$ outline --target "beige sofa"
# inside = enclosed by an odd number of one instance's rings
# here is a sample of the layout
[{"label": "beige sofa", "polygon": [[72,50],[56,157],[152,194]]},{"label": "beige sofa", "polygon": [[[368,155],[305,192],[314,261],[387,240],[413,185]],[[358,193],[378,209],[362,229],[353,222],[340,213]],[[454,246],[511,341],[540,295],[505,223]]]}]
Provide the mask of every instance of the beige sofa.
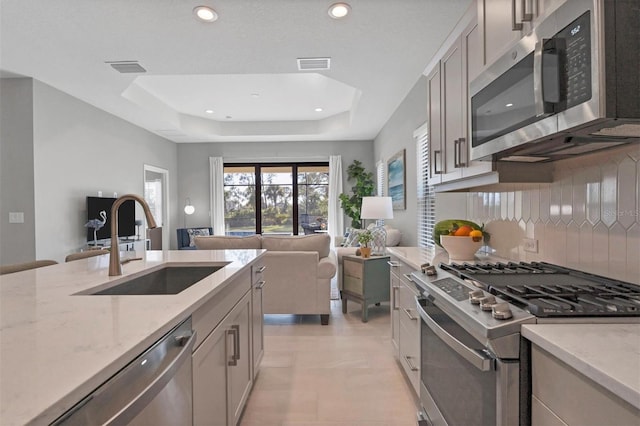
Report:
[{"label": "beige sofa", "polygon": [[323,234],[313,235],[287,236],[257,235],[245,237],[231,236],[197,236],[194,241],[197,249],[267,249],[263,262],[266,267],[264,274],[265,283],[263,295],[264,314],[313,314],[320,315],[322,325],[328,324],[330,309],[331,279],[335,276],[337,268],[335,256],[330,247],[330,236]]}]

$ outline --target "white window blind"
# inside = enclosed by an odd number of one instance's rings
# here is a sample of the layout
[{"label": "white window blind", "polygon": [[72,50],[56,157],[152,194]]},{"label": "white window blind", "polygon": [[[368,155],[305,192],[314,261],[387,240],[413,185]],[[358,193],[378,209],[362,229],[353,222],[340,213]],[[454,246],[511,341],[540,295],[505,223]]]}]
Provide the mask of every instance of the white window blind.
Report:
[{"label": "white window blind", "polygon": [[381,160],[376,163],[377,190],[377,196],[385,196],[385,186],[386,174],[385,172],[386,166],[385,162]]},{"label": "white window blind", "polygon": [[423,247],[433,247],[434,245],[432,237],[435,220],[435,194],[432,187],[429,182],[429,139],[427,123],[425,123],[414,131],[414,138],[416,142],[417,162],[417,201],[418,207],[417,216],[417,228],[418,232],[417,239],[418,246]]}]

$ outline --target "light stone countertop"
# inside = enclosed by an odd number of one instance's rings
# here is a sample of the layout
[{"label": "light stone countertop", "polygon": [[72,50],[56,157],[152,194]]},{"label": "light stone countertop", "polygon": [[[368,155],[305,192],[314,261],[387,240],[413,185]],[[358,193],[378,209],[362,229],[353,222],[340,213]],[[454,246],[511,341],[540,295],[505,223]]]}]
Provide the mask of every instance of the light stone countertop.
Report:
[{"label": "light stone countertop", "polygon": [[[186,250],[182,251],[146,251],[142,259],[123,264],[123,277],[108,277],[109,259],[106,255],[0,276],[0,424],[4,426],[31,424],[49,424],[160,338],[221,290],[246,266],[250,265],[263,254],[265,250],[229,250],[223,251]],[[176,295],[112,296],[73,295],[79,292],[110,282],[117,282],[163,266],[163,265],[226,266]]]},{"label": "light stone countertop", "polygon": [[529,340],[581,373],[631,404],[635,407],[640,409],[640,324],[537,324],[522,326],[522,335]]},{"label": "light stone countertop", "polygon": [[[434,248],[412,247],[386,247],[387,253],[395,256],[408,265],[420,271],[420,266],[425,263],[429,263],[436,266],[441,263],[449,264],[450,263],[448,255],[446,251],[439,247]],[[507,260],[494,256],[480,253],[476,253],[474,261],[467,261],[470,263],[477,262],[488,262],[507,261]]]}]

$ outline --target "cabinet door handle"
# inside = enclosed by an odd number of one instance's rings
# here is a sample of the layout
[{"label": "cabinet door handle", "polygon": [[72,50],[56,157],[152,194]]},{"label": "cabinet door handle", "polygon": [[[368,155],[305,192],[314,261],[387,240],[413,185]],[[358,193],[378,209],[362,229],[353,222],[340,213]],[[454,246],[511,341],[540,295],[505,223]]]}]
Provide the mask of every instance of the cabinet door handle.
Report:
[{"label": "cabinet door handle", "polygon": [[229,358],[231,358],[228,362],[228,366],[237,366],[237,362],[240,358],[240,330],[239,325],[232,325],[230,330],[226,330],[227,335],[233,336],[233,355]]},{"label": "cabinet door handle", "polygon": [[523,25],[521,22],[519,23],[516,22],[516,0],[512,0],[511,2],[511,6],[512,10],[511,9],[512,21],[512,31],[520,31],[523,29]]},{"label": "cabinet door handle", "polygon": [[414,321],[418,319],[418,317],[414,317],[411,313],[409,309],[403,308],[403,310],[407,316],[408,316],[410,320],[414,320]]},{"label": "cabinet door handle", "polygon": [[397,291],[401,288],[398,286],[392,286],[393,294],[393,299],[394,301],[393,306],[393,310],[399,310],[399,308],[397,305],[398,296],[397,298]]},{"label": "cabinet door handle", "polygon": [[418,371],[419,369],[413,365],[412,361],[409,359],[413,358],[409,356],[404,355],[406,356],[403,356],[407,364],[408,364],[411,371]]},{"label": "cabinet door handle", "polygon": [[394,268],[398,267],[400,266],[400,262],[398,261],[387,261],[387,264]]},{"label": "cabinet door handle", "polygon": [[459,139],[457,139],[453,141],[454,147],[454,168],[458,168],[459,166],[458,160],[459,158]]},{"label": "cabinet door handle", "polygon": [[259,273],[261,273],[265,271],[266,270],[266,266],[262,266],[258,268],[256,272]]},{"label": "cabinet door handle", "polygon": [[438,156],[442,154],[441,150],[434,150],[434,169],[433,173],[436,175],[442,174],[442,170],[438,170]]},{"label": "cabinet door handle", "polygon": [[266,283],[266,281],[262,280],[257,283],[256,282],[255,288],[258,289],[262,289]]},{"label": "cabinet door handle", "polygon": [[522,12],[522,16],[521,21],[524,22],[528,22],[532,21],[533,17],[533,9],[529,14],[526,9],[527,0],[522,0],[521,3]]},{"label": "cabinet door handle", "polygon": [[410,274],[406,274],[406,273],[402,275],[409,281],[412,282],[414,282]]},{"label": "cabinet door handle", "polygon": [[464,143],[464,147],[466,148],[466,140],[465,138],[462,138],[458,139],[458,158],[457,156],[458,165],[455,167],[464,167],[468,166],[467,162],[462,160],[462,156],[463,150],[462,148]]}]

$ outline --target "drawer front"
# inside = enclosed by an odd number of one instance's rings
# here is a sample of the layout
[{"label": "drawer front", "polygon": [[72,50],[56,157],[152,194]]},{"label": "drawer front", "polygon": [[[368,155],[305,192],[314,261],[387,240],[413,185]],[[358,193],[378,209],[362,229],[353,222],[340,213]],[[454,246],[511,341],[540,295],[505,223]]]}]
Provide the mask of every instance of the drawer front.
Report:
[{"label": "drawer front", "polygon": [[361,279],[363,276],[363,268],[361,263],[357,262],[351,261],[343,257],[343,273],[345,276],[349,276]]},{"label": "drawer front", "polygon": [[404,325],[409,331],[419,337],[420,329],[420,319],[419,314],[416,309],[415,293],[405,284],[403,282],[398,291],[399,295],[399,309],[400,323]]},{"label": "drawer front", "polygon": [[416,394],[419,395],[420,389],[420,335],[411,328],[406,326],[401,320],[400,327],[400,340],[399,344],[400,362]]},{"label": "drawer front", "polygon": [[363,292],[363,281],[361,278],[345,275],[343,278],[343,289],[357,294],[362,296]]},{"label": "drawer front", "polygon": [[232,309],[244,295],[251,289],[250,276],[249,271],[246,271],[225,287],[224,289],[214,296],[192,314],[193,328],[196,332],[196,341],[194,347],[194,351]]}]

